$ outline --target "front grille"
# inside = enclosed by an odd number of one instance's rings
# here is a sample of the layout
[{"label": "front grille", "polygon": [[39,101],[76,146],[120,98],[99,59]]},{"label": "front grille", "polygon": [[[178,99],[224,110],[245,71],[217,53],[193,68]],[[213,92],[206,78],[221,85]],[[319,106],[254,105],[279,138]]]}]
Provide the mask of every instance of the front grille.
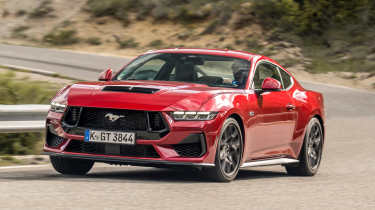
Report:
[{"label": "front grille", "polygon": [[179,144],[173,145],[174,150],[178,153],[179,156],[184,157],[200,157],[202,154],[202,147],[201,143],[189,143],[187,144]]},{"label": "front grille", "polygon": [[100,108],[86,107],[76,107],[72,106],[68,108],[63,120],[64,130],[68,133],[78,135],[83,135],[85,129],[91,129],[111,131],[131,131],[136,132],[137,138],[144,139],[159,139],[168,134],[168,128],[160,112],[152,112],[132,110]]},{"label": "front grille", "polygon": [[48,147],[52,147],[54,148],[58,147],[64,142],[64,138],[61,137],[53,134],[51,132],[47,131],[46,142],[46,143]]},{"label": "front grille", "polygon": [[147,119],[146,112],[142,111],[125,110],[96,108],[84,107],[82,111],[78,126],[83,127],[95,129],[114,130],[121,131],[147,130]]},{"label": "front grille", "polygon": [[99,155],[116,155],[130,157],[137,157],[156,158],[160,158],[160,157],[152,145],[127,145],[113,144],[97,143],[87,142],[76,140],[71,140],[68,146],[66,147],[65,151],[68,152],[83,153]]}]

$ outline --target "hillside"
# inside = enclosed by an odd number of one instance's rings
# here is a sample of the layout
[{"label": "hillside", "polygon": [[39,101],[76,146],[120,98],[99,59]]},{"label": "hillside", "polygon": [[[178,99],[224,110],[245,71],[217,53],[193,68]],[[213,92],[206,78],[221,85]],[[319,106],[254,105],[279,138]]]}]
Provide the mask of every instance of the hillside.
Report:
[{"label": "hillside", "polygon": [[[320,82],[337,84],[368,89],[375,89],[375,57],[374,24],[375,10],[370,1],[348,1],[340,6],[341,1],[336,0],[337,8],[326,5],[325,9],[336,16],[319,13],[323,8],[309,5],[309,1],[276,0],[260,1],[248,0],[234,1],[212,0],[183,0],[179,1],[165,0],[72,0],[68,2],[63,0],[0,0],[0,42],[6,43],[59,48],[100,53],[133,56],[151,49],[181,47],[220,48],[244,50],[269,56],[279,62],[295,74],[299,79]],[[366,18],[362,15],[356,19],[358,14],[367,14]],[[347,19],[354,20],[349,23]]]}]

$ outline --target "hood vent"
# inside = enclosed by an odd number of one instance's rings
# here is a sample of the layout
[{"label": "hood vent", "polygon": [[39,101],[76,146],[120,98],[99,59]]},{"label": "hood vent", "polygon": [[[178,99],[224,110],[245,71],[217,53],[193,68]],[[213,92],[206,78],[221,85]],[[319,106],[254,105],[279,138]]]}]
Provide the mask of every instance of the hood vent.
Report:
[{"label": "hood vent", "polygon": [[138,87],[128,86],[107,86],[103,88],[102,91],[120,92],[128,92],[137,93],[152,94],[158,91],[159,91],[159,89],[151,88]]}]

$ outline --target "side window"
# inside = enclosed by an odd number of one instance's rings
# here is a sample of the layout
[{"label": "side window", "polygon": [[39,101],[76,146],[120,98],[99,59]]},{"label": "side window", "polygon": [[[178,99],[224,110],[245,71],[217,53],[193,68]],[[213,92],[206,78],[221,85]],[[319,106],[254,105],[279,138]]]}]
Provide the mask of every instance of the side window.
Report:
[{"label": "side window", "polygon": [[292,83],[291,78],[291,76],[283,70],[279,68],[282,79],[283,80],[284,88],[285,89],[289,88]]},{"label": "side window", "polygon": [[260,89],[262,88],[262,84],[264,80],[265,79],[269,77],[270,77],[277,80],[282,84],[282,83],[279,72],[276,66],[273,65],[268,63],[263,63],[259,64],[255,72],[253,80],[253,88],[256,89]]}]

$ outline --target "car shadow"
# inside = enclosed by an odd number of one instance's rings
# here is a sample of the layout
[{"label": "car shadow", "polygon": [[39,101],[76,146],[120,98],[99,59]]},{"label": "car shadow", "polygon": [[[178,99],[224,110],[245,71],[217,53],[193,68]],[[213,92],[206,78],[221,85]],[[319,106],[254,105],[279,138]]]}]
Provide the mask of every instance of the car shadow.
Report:
[{"label": "car shadow", "polygon": [[[34,171],[13,172],[3,173],[0,174],[0,182],[11,181],[56,181],[79,182],[83,181],[90,182],[150,182],[197,183],[212,182],[204,173],[197,169],[185,168],[175,168],[171,169],[155,168],[131,167],[124,167],[120,169],[113,170],[109,167],[101,168],[95,169],[87,175],[83,176],[61,175],[49,169]],[[245,169],[240,171],[235,181],[249,181],[257,179],[277,178],[290,177],[284,172],[273,170],[253,170]]]}]

